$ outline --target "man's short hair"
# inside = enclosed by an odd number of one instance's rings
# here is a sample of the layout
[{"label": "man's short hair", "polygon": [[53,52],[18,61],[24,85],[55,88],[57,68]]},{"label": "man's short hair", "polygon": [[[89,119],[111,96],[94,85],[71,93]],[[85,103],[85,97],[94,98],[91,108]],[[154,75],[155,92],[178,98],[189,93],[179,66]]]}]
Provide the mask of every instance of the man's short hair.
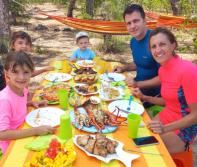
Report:
[{"label": "man's short hair", "polygon": [[128,5],[127,5],[125,9],[123,14],[123,18],[125,19],[125,15],[130,14],[132,14],[134,12],[139,12],[140,13],[142,18],[145,19],[145,13],[143,8],[141,8],[143,7],[137,4],[130,4]]}]

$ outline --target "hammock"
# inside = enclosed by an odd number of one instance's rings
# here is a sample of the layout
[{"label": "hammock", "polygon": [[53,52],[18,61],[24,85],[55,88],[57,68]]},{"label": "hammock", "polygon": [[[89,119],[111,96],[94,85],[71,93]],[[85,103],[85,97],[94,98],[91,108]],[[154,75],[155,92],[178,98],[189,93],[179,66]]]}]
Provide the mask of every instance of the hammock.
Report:
[{"label": "hammock", "polygon": [[[60,16],[49,15],[45,13],[41,12],[40,13],[40,14],[47,16],[52,19],[56,20],[71,27],[82,30],[99,33],[106,34],[126,35],[128,34],[125,23],[123,22],[106,21],[100,20],[86,20],[75,18]],[[166,15],[160,15],[150,12],[146,12],[146,16],[155,20],[151,21],[147,21],[147,27],[151,29],[153,29],[159,26],[171,27],[180,28],[193,28],[197,27],[197,22],[195,23],[190,19],[186,19],[183,17],[178,17]]]}]

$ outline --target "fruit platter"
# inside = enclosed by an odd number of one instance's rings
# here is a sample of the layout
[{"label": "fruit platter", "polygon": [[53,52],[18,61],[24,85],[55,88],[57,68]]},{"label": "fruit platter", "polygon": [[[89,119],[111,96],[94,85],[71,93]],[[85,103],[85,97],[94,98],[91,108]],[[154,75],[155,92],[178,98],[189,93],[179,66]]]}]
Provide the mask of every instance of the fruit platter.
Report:
[{"label": "fruit platter", "polygon": [[74,147],[72,143],[67,143],[63,144],[61,143],[56,139],[52,139],[49,145],[48,149],[38,152],[34,153],[33,157],[31,159],[25,166],[26,167],[44,167],[42,166],[51,167],[65,167],[71,164],[76,158],[76,152],[74,151]]}]

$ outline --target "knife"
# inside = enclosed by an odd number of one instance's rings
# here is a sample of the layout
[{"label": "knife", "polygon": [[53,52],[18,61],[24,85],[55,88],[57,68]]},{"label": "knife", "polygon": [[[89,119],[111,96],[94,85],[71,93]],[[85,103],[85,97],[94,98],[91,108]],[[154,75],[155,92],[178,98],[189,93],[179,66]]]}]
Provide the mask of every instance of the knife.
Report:
[{"label": "knife", "polygon": [[120,111],[127,114],[130,114],[130,112],[126,110],[122,109],[121,109],[117,106],[114,107],[116,108]]}]

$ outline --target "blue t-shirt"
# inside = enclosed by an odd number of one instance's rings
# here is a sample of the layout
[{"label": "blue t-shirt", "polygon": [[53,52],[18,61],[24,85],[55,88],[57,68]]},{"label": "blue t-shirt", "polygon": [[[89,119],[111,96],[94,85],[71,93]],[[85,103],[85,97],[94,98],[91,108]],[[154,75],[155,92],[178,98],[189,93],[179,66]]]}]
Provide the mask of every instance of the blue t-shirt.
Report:
[{"label": "blue t-shirt", "polygon": [[77,50],[75,50],[70,58],[70,60],[77,59],[89,60],[93,60],[94,56],[95,58],[95,54],[91,49],[87,48],[86,50],[81,51],[79,47]]},{"label": "blue t-shirt", "polygon": [[[149,29],[146,33],[145,37],[141,40],[139,40],[139,41],[134,38],[131,39],[130,43],[131,51],[132,49],[133,60],[136,65],[136,75],[135,80],[138,81],[142,81],[147,80],[153,78],[158,75],[158,70],[160,66],[153,58],[151,53],[149,49],[149,43],[150,31]],[[160,89],[158,87],[156,88],[146,89],[142,89],[142,92],[146,95],[154,96],[159,94],[160,93]]]}]

